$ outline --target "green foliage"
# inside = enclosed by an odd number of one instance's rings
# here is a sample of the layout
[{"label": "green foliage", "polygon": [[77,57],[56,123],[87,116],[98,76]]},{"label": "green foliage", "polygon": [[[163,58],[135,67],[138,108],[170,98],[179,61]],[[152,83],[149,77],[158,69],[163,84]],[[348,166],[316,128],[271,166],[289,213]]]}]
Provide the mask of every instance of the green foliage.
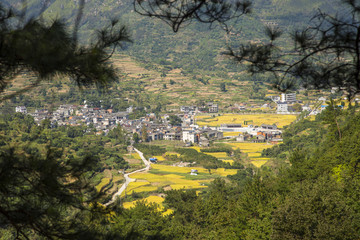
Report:
[{"label": "green foliage", "polygon": [[[0,150],[0,164],[1,170],[0,177],[1,186],[0,220],[2,226],[13,230],[17,236],[24,238],[28,235],[30,230],[42,236],[49,238],[56,236],[63,239],[76,238],[88,236],[92,230],[89,228],[86,216],[89,202],[94,201],[96,196],[94,189],[89,185],[87,185],[83,177],[85,169],[91,170],[95,160],[88,156],[81,158],[72,159],[72,161],[66,161],[62,155],[62,152],[48,146],[46,151],[43,155],[36,151],[28,151],[24,154],[21,148],[3,147]],[[67,181],[71,178],[71,182]]]},{"label": "green foliage", "polygon": [[[354,209],[353,204],[357,205],[349,195],[349,192],[346,191],[341,184],[328,177],[322,177],[316,182],[309,180],[295,184],[291,192],[286,198],[284,202],[278,206],[275,212],[273,224],[274,228],[273,239],[279,239],[354,239],[359,238],[359,212]],[[357,182],[350,181],[354,184]]]},{"label": "green foliage", "polygon": [[[23,16],[16,13],[5,8],[4,5],[0,5],[0,12],[3,14],[0,20],[1,30],[1,67],[0,90],[2,93],[10,82],[20,73],[27,72],[32,73],[36,76],[36,80],[16,92],[4,96],[0,99],[9,99],[39,85],[43,81],[47,79],[51,79],[58,74],[67,76],[74,80],[79,87],[94,85],[101,87],[106,86],[117,79],[115,71],[108,61],[110,55],[107,50],[120,46],[122,42],[129,41],[129,36],[125,27],[118,27],[117,22],[113,21],[110,26],[107,26],[100,31],[95,41],[86,47],[78,45],[77,38],[76,27],[74,34],[70,34],[63,20],[54,20],[50,23],[46,23],[40,19],[25,20]],[[21,65],[21,71],[18,70]]]},{"label": "green foliage", "polygon": [[154,145],[140,144],[136,144],[133,146],[143,153],[146,158],[149,158],[155,156],[160,156],[166,153],[166,149],[162,147]]},{"label": "green foliage", "polygon": [[244,167],[241,165],[235,164],[233,165],[223,162],[215,157],[210,155],[199,152],[194,149],[182,148],[179,148],[174,150],[180,154],[181,154],[180,159],[185,162],[191,162],[191,163],[195,162],[195,163],[203,166],[208,169],[224,168],[231,169],[238,169]]},{"label": "green foliage", "polygon": [[226,88],[226,84],[224,82],[220,84],[220,89],[222,92],[226,92],[227,91]]},{"label": "green foliage", "polygon": [[169,121],[172,126],[181,126],[182,122],[181,118],[175,115],[170,115],[169,117]]}]

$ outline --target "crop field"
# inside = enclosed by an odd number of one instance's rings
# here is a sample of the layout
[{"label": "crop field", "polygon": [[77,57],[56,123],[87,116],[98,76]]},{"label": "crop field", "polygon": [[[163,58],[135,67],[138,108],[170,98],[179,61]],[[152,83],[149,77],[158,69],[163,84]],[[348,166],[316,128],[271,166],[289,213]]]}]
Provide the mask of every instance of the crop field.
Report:
[{"label": "crop field", "polygon": [[190,148],[197,150],[199,153],[200,151],[200,147],[196,146],[194,146]]},{"label": "crop field", "polygon": [[268,161],[268,158],[261,157],[261,153],[263,149],[265,149],[273,147],[274,146],[266,143],[249,143],[245,142],[247,143],[226,143],[230,145],[231,145],[233,149],[235,149],[239,148],[241,152],[247,153],[247,154],[251,161],[251,163],[257,167],[260,167]]},{"label": "crop field", "polygon": [[231,142],[227,143],[227,144],[231,145],[234,150],[238,148],[243,152],[247,152],[245,153],[252,152],[260,152],[264,149],[265,149],[273,147],[273,145],[265,143],[253,143],[243,142],[229,143]]},{"label": "crop field", "polygon": [[[139,188],[133,188],[129,193],[133,191],[138,192],[142,189],[144,193],[146,189],[154,191],[161,187],[169,186],[173,189],[197,189],[207,187],[203,184],[212,180],[213,179],[198,180],[194,180],[186,179],[184,176],[175,174],[164,174],[164,175],[149,173],[138,173],[130,175],[132,178],[143,179],[141,180],[146,180],[145,184]],[[151,184],[148,186],[143,186],[146,184]]]},{"label": "crop field", "polygon": [[[205,183],[211,182],[214,178],[221,176],[233,175],[237,173],[237,169],[228,169],[220,168],[211,170],[211,176],[208,169],[197,167],[179,167],[166,165],[154,164],[153,163],[151,172],[145,173],[135,173],[130,175],[131,178],[145,181],[147,182],[134,182],[130,183],[127,192],[131,193],[132,191],[139,192],[145,192],[146,190],[153,191],[160,187],[170,186],[173,189],[198,189],[207,187]],[[195,176],[191,176],[190,173],[192,169],[198,170],[199,175]]]},{"label": "crop field", "polygon": [[155,203],[159,205],[158,211],[162,212],[162,215],[165,216],[170,214],[174,211],[171,209],[167,209],[165,212],[162,203],[165,199],[159,196],[150,196],[148,197],[143,199],[130,202],[125,202],[123,203],[123,207],[127,209],[134,207],[138,201],[144,201],[148,204],[153,203]]},{"label": "crop field", "polygon": [[[147,202],[148,203],[156,203],[160,205],[165,199],[159,196],[149,196],[149,197],[142,199],[143,200]],[[135,203],[137,202],[142,200],[136,200],[137,201],[128,202],[123,203],[124,208],[128,209],[129,208],[133,207],[137,204]]]},{"label": "crop field", "polygon": [[155,156],[153,157],[157,158],[158,161],[163,161],[166,159],[162,156]]},{"label": "crop field", "polygon": [[174,152],[166,152],[165,155],[166,156],[176,155],[178,158],[181,154]]},{"label": "crop field", "polygon": [[131,155],[134,159],[141,160],[141,158],[139,154],[137,153],[132,153]]},{"label": "crop field", "polygon": [[100,183],[96,186],[96,190],[99,192],[105,185],[109,184],[111,179],[106,177],[104,178],[102,178]]},{"label": "crop field", "polygon": [[151,182],[145,181],[143,182],[130,182],[127,188],[126,189],[121,195],[122,197],[125,196],[125,191],[126,193],[127,194],[132,194],[133,192],[137,193],[144,192],[152,192],[157,190],[159,188],[155,186],[153,186],[149,183]]},{"label": "crop field", "polygon": [[219,168],[215,170],[213,170],[215,169],[211,170],[212,174],[216,174],[221,176],[234,175],[237,173],[237,169],[231,169]]},{"label": "crop field", "polygon": [[270,114],[250,114],[246,115],[234,114],[224,114],[224,115],[212,117],[211,115],[197,116],[196,123],[200,126],[219,126],[222,124],[244,124],[244,121],[254,121],[248,124],[262,125],[260,124],[276,124],[280,128],[290,124],[296,119],[297,115]]},{"label": "crop field", "polygon": [[240,134],[242,133],[240,132],[223,132],[223,136],[226,137],[235,137],[239,135]]},{"label": "crop field", "polygon": [[206,154],[213,156],[217,158],[226,158],[228,157],[226,152],[203,152]]},{"label": "crop field", "polygon": [[269,160],[254,160],[250,162],[255,166],[259,168],[267,162]]}]

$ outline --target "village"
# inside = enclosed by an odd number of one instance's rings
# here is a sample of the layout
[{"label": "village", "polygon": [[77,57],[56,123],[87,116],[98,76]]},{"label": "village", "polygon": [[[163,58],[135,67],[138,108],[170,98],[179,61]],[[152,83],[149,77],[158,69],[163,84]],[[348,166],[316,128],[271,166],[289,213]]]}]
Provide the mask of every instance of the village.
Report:
[{"label": "village", "polygon": [[[46,109],[38,109],[28,114],[26,106],[17,106],[15,111],[31,115],[38,124],[47,118],[51,123],[52,127],[67,125],[72,126],[77,126],[84,125],[95,130],[97,134],[106,134],[116,126],[120,126],[133,137],[136,134],[139,140],[148,142],[158,140],[183,141],[187,147],[197,143],[201,147],[205,147],[209,146],[211,141],[215,141],[226,138],[232,138],[239,142],[268,142],[274,144],[282,141],[282,132],[276,124],[265,122],[258,124],[252,124],[252,121],[247,121],[232,123],[223,123],[216,126],[199,126],[196,122],[197,115],[205,113],[212,114],[218,114],[219,108],[218,103],[208,102],[203,107],[191,106],[180,106],[178,113],[158,115],[153,113],[149,113],[145,116],[138,119],[130,119],[129,116],[133,111],[134,107],[128,107],[124,112],[115,112],[111,109],[93,108],[86,105],[74,105],[68,104],[60,105],[56,110],[51,112]],[[289,105],[300,102],[296,100],[296,94],[283,94],[280,96],[271,96],[271,100],[277,104],[277,114],[291,114]],[[302,106],[303,110],[307,110],[311,114],[317,114],[322,109],[312,111],[308,106]]]}]

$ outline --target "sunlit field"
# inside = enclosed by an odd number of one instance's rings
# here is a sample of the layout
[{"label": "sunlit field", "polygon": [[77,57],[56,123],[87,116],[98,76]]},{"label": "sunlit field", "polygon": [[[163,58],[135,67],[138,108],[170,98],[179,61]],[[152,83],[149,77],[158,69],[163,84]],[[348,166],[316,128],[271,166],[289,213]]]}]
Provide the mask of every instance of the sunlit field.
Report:
[{"label": "sunlit field", "polygon": [[226,152],[203,152],[206,154],[213,156],[217,158],[224,158],[228,157]]},{"label": "sunlit field", "polygon": [[131,156],[135,159],[141,160],[141,158],[138,153],[134,152],[136,153],[132,153]]},{"label": "sunlit field", "polygon": [[[126,192],[126,193],[131,195],[132,191],[137,192],[155,191],[159,188],[169,186],[173,189],[198,189],[208,187],[204,184],[211,181],[215,178],[221,176],[233,175],[237,173],[237,169],[226,169],[222,168],[214,169],[209,170],[204,168],[198,167],[179,167],[166,165],[154,164],[153,163],[151,172],[145,173],[135,173],[130,175],[130,178],[141,180],[141,182],[132,182],[130,183]],[[192,168],[198,171],[198,176],[190,176]]]},{"label": "sunlit field", "polygon": [[165,174],[165,175],[149,173],[137,173],[130,176],[133,178],[140,179],[148,181],[155,189],[153,189],[153,191],[157,190],[160,187],[170,186],[172,190],[173,189],[195,189],[207,187],[202,183],[205,183],[210,181],[213,179],[197,180],[193,180],[187,179],[183,176],[175,174]]},{"label": "sunlit field", "polygon": [[104,178],[102,178],[100,183],[96,186],[96,190],[99,192],[103,187],[110,183],[111,179],[106,177]]},{"label": "sunlit field", "polygon": [[157,158],[158,161],[163,161],[166,159],[162,156],[155,156],[153,157]]},{"label": "sunlit field", "polygon": [[241,152],[247,153],[251,161],[251,163],[257,167],[260,167],[267,162],[268,158],[261,157],[261,153],[263,149],[265,149],[273,147],[273,145],[265,143],[254,143],[242,142],[240,143],[227,143],[227,144],[231,145],[233,149],[235,149],[239,148]]},{"label": "sunlit field", "polygon": [[193,146],[190,148],[197,150],[199,153],[201,148],[197,146]]},{"label": "sunlit field", "polygon": [[162,203],[165,199],[159,196],[150,196],[148,197],[143,199],[130,202],[125,202],[123,203],[123,207],[127,209],[134,207],[135,207],[136,203],[140,201],[144,201],[147,203],[145,204],[155,203],[159,205],[159,206],[158,210],[161,211],[163,216],[171,214],[174,211],[171,209],[167,209],[165,212]]},{"label": "sunlit field", "polygon": [[232,166],[234,162],[234,160],[222,160],[224,159],[220,160],[227,163],[230,163]]},{"label": "sunlit field", "polygon": [[244,125],[244,121],[254,121],[249,123],[250,124],[258,125],[265,124],[276,124],[280,128],[290,124],[296,119],[297,115],[293,115],[271,114],[251,114],[247,115],[231,114],[224,114],[224,115],[213,117],[211,115],[197,116],[196,123],[200,126],[219,126],[222,124],[240,124]]}]

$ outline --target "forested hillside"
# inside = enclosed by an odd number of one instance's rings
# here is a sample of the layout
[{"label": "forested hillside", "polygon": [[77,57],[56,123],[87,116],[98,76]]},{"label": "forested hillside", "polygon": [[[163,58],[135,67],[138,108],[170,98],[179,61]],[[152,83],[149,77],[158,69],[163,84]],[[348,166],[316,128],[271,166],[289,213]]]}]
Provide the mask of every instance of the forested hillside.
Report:
[{"label": "forested hillside", "polygon": [[[3,196],[0,206],[18,224],[24,224],[11,209],[21,207],[26,215],[28,210],[39,215],[35,223],[39,225],[49,223],[47,217],[55,217],[61,214],[68,221],[78,221],[77,225],[70,226],[58,219],[52,223],[61,224],[61,228],[48,228],[56,232],[36,231],[39,235],[54,234],[62,228],[70,229],[69,236],[83,236],[87,239],[252,239],[354,239],[360,238],[359,173],[359,135],[360,117],[357,106],[333,116],[336,107],[330,106],[314,121],[303,120],[291,126],[286,132],[284,143],[277,148],[265,150],[264,154],[271,155],[273,164],[255,171],[250,168],[239,169],[237,174],[230,177],[231,183],[218,179],[211,183],[208,190],[202,192],[177,190],[167,191],[163,205],[173,211],[170,215],[163,216],[156,205],[138,202],[134,208],[125,209],[114,206],[110,212],[102,212],[101,208],[79,209],[71,205],[70,199],[64,199],[61,203],[63,207],[44,212],[46,208],[42,208],[41,204],[53,203],[51,199],[44,199],[36,194],[55,179],[47,177],[45,183],[42,177],[48,170],[30,164],[22,158],[24,154],[29,159],[42,157],[47,160],[46,167],[53,167],[56,162],[50,160],[55,154],[63,163],[68,162],[74,167],[84,163],[85,152],[101,158],[106,157],[106,162],[96,158],[90,161],[94,164],[86,168],[88,174],[97,169],[112,167],[116,169],[124,167],[125,162],[117,156],[116,149],[122,151],[123,141],[121,135],[116,138],[115,132],[107,137],[95,136],[91,133],[84,133],[80,128],[64,127],[51,131],[44,121],[41,126],[34,125],[31,118],[18,114],[14,116],[2,116],[1,127],[4,138],[1,143],[2,156],[7,153],[9,145],[15,150],[12,156],[12,167],[6,169],[7,174],[2,175],[1,181],[7,181],[6,189],[13,191],[21,189],[19,184],[27,184],[27,176],[32,176],[27,189],[23,189],[27,195],[14,201],[8,194]],[[5,239],[14,239],[16,232],[10,227],[0,229],[0,234]],[[77,185],[70,185],[66,188],[57,188],[45,189],[52,194],[69,194],[68,190]],[[36,171],[41,175],[20,175],[19,165]],[[30,236],[35,239],[39,237],[23,225],[22,233]],[[21,148],[15,144],[19,141],[23,142]],[[64,176],[53,175],[60,181]],[[286,152],[287,158],[282,157],[282,152]],[[109,189],[113,185],[106,185],[104,189]],[[92,179],[96,180],[96,175],[92,174]],[[85,196],[90,197],[90,189]]]},{"label": "forested hillside", "polygon": [[[201,102],[216,101],[223,107],[230,107],[236,103],[247,102],[254,105],[264,104],[268,100],[265,96],[269,94],[276,94],[267,83],[272,80],[269,74],[262,74],[252,75],[246,72],[247,65],[237,64],[230,59],[222,55],[228,44],[237,47],[238,43],[250,41],[255,42],[265,39],[264,26],[270,24],[275,24],[285,32],[280,40],[282,47],[286,49],[291,47],[292,41],[288,34],[296,27],[306,25],[318,7],[325,11],[333,11],[334,1],[304,1],[300,3],[292,1],[254,1],[253,13],[240,18],[237,23],[229,23],[232,27],[229,35],[215,23],[210,29],[210,25],[194,22],[183,28],[178,33],[173,33],[170,27],[160,20],[143,17],[133,11],[132,1],[86,1],[78,34],[81,41],[87,43],[94,39],[96,31],[110,24],[110,19],[117,19],[128,28],[133,43],[123,43],[124,50],[117,49],[121,55],[117,55],[111,59],[118,71],[120,82],[104,96],[98,94],[91,90],[80,93],[74,91],[70,82],[64,78],[60,78],[31,92],[29,96],[20,96],[22,99],[13,99],[13,104],[24,104],[28,107],[45,107],[44,102],[57,106],[60,98],[62,103],[82,104],[84,100],[102,100],[110,95],[114,98],[123,99],[117,110],[123,110],[130,105],[145,107],[153,111],[177,109],[179,105],[190,104],[196,104]],[[27,2],[26,18],[37,17],[43,9],[42,18],[51,21],[58,18],[65,19],[70,29],[74,27],[75,17],[78,10],[79,1],[47,1],[45,6],[41,1],[32,0]],[[18,10],[22,8],[22,1],[13,1],[3,0],[9,6],[13,6]],[[15,82],[8,91],[16,91],[22,85]],[[298,95],[299,99],[311,99],[310,94],[306,97]],[[143,104],[148,101],[154,104]],[[29,77],[25,76],[20,82]]]},{"label": "forested hillside", "polygon": [[[155,63],[183,69],[191,73],[218,73],[227,74],[231,72],[240,72],[245,69],[238,65],[234,65],[229,61],[225,61],[221,54],[226,46],[226,33],[220,27],[215,25],[213,29],[209,29],[209,25],[194,22],[177,33],[173,33],[170,27],[160,20],[143,17],[134,12],[131,0],[95,0],[86,2],[83,14],[79,33],[82,41],[87,42],[93,38],[93,29],[100,29],[110,22],[110,19],[119,19],[130,31],[133,43],[128,45],[125,52],[143,62]],[[306,25],[314,13],[319,9],[323,11],[334,11],[339,4],[335,0],[317,1],[304,0],[300,1],[280,0],[254,0],[253,5],[253,13],[242,17],[237,23],[230,23],[234,35],[230,35],[234,42],[241,41],[256,41],[264,38],[264,26],[268,23],[274,23],[286,31],[292,31],[294,27]],[[65,0],[52,0],[47,2],[43,15],[45,19],[65,18],[71,27],[74,22],[77,13],[79,1]],[[29,0],[27,16],[36,18],[43,6],[41,1]],[[21,0],[12,1],[4,0],[8,4],[21,8]],[[290,40],[288,35],[284,36],[283,43],[285,47],[289,47]]]},{"label": "forested hillside", "polygon": [[[4,109],[0,117],[0,239],[215,239],[356,240],[360,239],[360,108],[354,100],[339,105],[331,99],[315,119],[301,118],[284,129],[282,142],[272,148],[263,148],[262,157],[270,158],[263,167],[256,168],[244,161],[248,154],[244,150],[227,146],[219,139],[210,147],[183,147],[169,140],[166,147],[147,143],[147,130],[145,124],[141,130],[142,144],[134,144],[147,158],[157,156],[166,164],[155,163],[145,174],[152,179],[151,186],[137,173],[132,176],[137,186],[150,187],[155,195],[165,199],[160,205],[139,200],[129,210],[124,207],[122,200],[138,200],[145,196],[133,191],[109,205],[105,204],[131,171],[142,168],[146,163],[130,144],[130,140],[139,143],[140,137],[137,132],[126,133],[119,125],[105,132],[98,131],[93,124],[65,125],[61,126],[46,119],[37,124],[33,117],[21,113],[11,114],[14,105],[26,104],[34,109],[47,106],[50,112],[55,109],[54,105],[69,102],[86,103],[92,107],[123,111],[132,104],[139,107],[129,115],[134,119],[145,115],[147,108],[157,114],[175,101],[190,102],[203,101],[193,89],[197,84],[224,83],[235,88],[216,95],[214,86],[201,89],[212,100],[236,96],[237,87],[242,86],[242,97],[235,100],[250,101],[264,97],[268,75],[245,75],[245,65],[233,64],[222,57],[226,39],[222,29],[209,29],[206,24],[192,24],[174,34],[159,20],[151,21],[132,12],[131,2],[99,0],[86,2],[79,34],[83,43],[91,41],[91,30],[103,27],[110,17],[120,18],[132,33],[133,45],[126,43],[125,50],[112,59],[116,68],[128,64],[133,70],[120,73],[120,83],[108,88],[100,83],[104,73],[112,72],[103,61],[91,62],[97,55],[71,55],[78,48],[76,41],[68,35],[74,47],[65,48],[70,54],[69,62],[79,63],[83,75],[93,74],[89,84],[99,84],[97,90],[89,89],[82,91],[70,86],[75,82],[81,88],[82,82],[72,78],[71,72],[39,60],[50,59],[47,51],[41,52],[36,60],[24,63],[17,54],[11,55],[16,61],[10,63],[8,68],[0,65],[5,77],[9,78],[15,89],[20,89],[17,81],[11,81],[24,67],[33,71],[34,76],[25,71],[18,81],[28,83],[33,78],[50,75],[39,89],[32,93],[30,88],[7,101],[2,102]],[[239,21],[243,31],[232,35],[237,40],[262,41],[263,23],[276,25],[290,31],[297,26],[306,26],[308,17],[318,8],[330,12],[334,6],[333,1],[257,0],[254,5],[254,14]],[[47,19],[66,18],[68,27],[72,28],[77,11],[77,1],[49,0],[42,16]],[[26,13],[30,19],[43,7],[41,1],[29,0]],[[3,36],[13,36],[13,29],[7,29],[6,20],[0,18]],[[21,8],[22,1],[2,0],[4,4]],[[357,71],[352,87],[357,87],[360,81],[359,65],[354,64]],[[286,50],[291,46],[287,37],[283,35],[281,48]],[[195,179],[198,187],[189,190],[183,185]],[[360,52],[357,44],[357,59],[347,60],[347,64],[360,63]],[[8,49],[0,48],[3,62],[9,58]],[[125,63],[129,56],[136,58],[139,64]],[[52,33],[64,33],[64,26],[60,24]],[[219,161],[217,155],[235,159],[230,161]],[[185,169],[177,175],[170,170],[175,168]],[[38,22],[36,30],[49,30]],[[106,52],[104,46],[89,52]],[[180,184],[173,188],[176,182],[171,182],[170,177],[176,178]],[[77,65],[65,65],[72,70],[77,70]],[[53,43],[44,41],[44,50]],[[360,26],[355,38],[360,42]],[[341,45],[339,56],[347,50]],[[75,118],[77,109],[67,117]],[[27,46],[22,38],[14,38]],[[160,183],[160,176],[165,178],[165,183]],[[4,78],[0,78],[0,83],[6,85]],[[37,31],[28,31],[29,36]]]}]

